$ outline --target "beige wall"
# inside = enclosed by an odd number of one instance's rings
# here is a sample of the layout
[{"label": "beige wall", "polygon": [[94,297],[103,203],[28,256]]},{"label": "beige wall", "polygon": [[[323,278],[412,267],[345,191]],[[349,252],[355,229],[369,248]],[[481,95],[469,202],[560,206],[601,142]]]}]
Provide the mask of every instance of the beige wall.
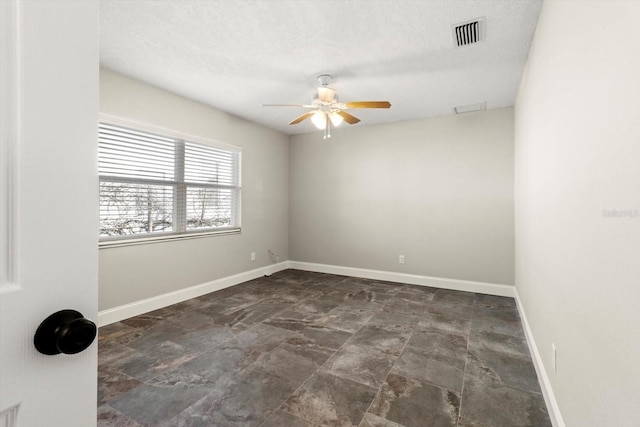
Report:
[{"label": "beige wall", "polygon": [[[515,108],[516,226],[515,252],[516,286],[566,426],[640,426],[640,188],[640,28],[640,3],[631,1],[601,2],[569,2],[549,1],[544,4]],[[552,369],[552,342],[557,346],[557,372]],[[606,216],[614,211],[626,216]]]},{"label": "beige wall", "polygon": [[[292,136],[290,148],[290,217],[289,236],[291,260],[502,284],[513,284],[513,110],[509,108],[484,112],[356,128],[342,127],[334,131],[331,139],[323,140],[321,132]],[[399,254],[405,255],[406,264],[398,264]]]},{"label": "beige wall", "polygon": [[[100,112],[109,114],[224,142],[242,147],[242,234],[237,234],[115,248],[100,249],[99,260],[100,284],[99,309],[103,310],[272,264],[267,252],[270,248],[284,260],[288,258],[288,136],[235,117],[196,102],[182,98],[102,68],[100,74]],[[250,252],[256,252],[256,262],[250,262]]]}]

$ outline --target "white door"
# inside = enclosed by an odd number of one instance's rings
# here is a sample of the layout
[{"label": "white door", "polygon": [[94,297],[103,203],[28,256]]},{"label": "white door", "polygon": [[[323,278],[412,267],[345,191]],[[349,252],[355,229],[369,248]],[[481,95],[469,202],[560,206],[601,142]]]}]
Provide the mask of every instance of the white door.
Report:
[{"label": "white door", "polygon": [[97,171],[98,65],[98,3],[94,1],[44,1],[0,0],[0,94],[1,100],[0,121],[0,316],[0,426],[39,427],[88,427],[96,424],[96,384],[97,342],[81,353],[46,356],[36,351],[33,342],[34,333],[42,320],[60,309],[75,309],[94,321],[97,314]]}]

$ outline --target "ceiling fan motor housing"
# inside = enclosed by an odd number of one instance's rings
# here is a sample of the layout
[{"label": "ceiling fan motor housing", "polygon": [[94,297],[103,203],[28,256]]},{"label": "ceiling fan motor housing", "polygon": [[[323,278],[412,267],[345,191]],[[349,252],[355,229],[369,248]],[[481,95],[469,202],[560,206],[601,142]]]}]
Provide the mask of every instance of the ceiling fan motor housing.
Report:
[{"label": "ceiling fan motor housing", "polygon": [[321,86],[325,87],[328,86],[332,79],[332,76],[327,74],[322,74],[318,76],[317,79]]},{"label": "ceiling fan motor housing", "polygon": [[317,108],[327,107],[331,107],[338,103],[339,99],[338,95],[334,95],[332,100],[331,102],[325,101],[320,100],[318,94],[314,94],[312,102],[312,105],[319,107]]}]

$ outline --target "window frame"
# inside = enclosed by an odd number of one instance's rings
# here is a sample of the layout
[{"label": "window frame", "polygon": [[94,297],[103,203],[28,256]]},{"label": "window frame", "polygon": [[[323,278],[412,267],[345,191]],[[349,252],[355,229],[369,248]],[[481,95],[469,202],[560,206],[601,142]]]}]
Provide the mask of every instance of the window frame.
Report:
[{"label": "window frame", "polygon": [[[235,203],[235,211],[236,225],[231,227],[191,229],[185,226],[185,230],[150,233],[133,234],[124,236],[101,236],[98,232],[99,242],[99,248],[104,248],[156,243],[164,241],[182,240],[232,234],[240,234],[242,230],[241,224],[242,212],[242,147],[237,146],[209,138],[202,137],[163,127],[123,118],[109,114],[100,113],[98,125],[103,124],[127,128],[135,131],[146,132],[178,141],[182,144],[183,168],[184,166],[184,145],[188,142],[212,147],[217,149],[233,151],[237,153],[236,178],[237,186],[228,187],[237,192],[237,199]],[[198,188],[200,184],[185,182],[184,176],[180,181],[177,176],[171,185],[184,188],[184,198],[187,194],[187,188]],[[99,187],[102,182],[133,182],[136,180],[126,179],[111,179],[98,175],[98,193],[100,193]],[[177,196],[173,201],[173,208],[175,213],[179,202]],[[96,157],[99,163],[99,152]],[[143,179],[139,183],[147,183]],[[99,125],[97,129],[99,137]],[[173,219],[175,225],[176,218]]]}]

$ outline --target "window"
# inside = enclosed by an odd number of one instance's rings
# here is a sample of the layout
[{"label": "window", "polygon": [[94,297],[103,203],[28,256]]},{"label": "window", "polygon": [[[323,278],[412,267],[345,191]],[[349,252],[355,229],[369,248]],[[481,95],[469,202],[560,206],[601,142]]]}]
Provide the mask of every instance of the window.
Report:
[{"label": "window", "polygon": [[197,233],[240,231],[240,149],[211,142],[192,142],[197,138],[189,137],[185,138],[170,136],[165,130],[158,133],[107,123],[100,123],[99,128],[100,233],[100,241],[107,241],[149,237],[183,237]]}]

